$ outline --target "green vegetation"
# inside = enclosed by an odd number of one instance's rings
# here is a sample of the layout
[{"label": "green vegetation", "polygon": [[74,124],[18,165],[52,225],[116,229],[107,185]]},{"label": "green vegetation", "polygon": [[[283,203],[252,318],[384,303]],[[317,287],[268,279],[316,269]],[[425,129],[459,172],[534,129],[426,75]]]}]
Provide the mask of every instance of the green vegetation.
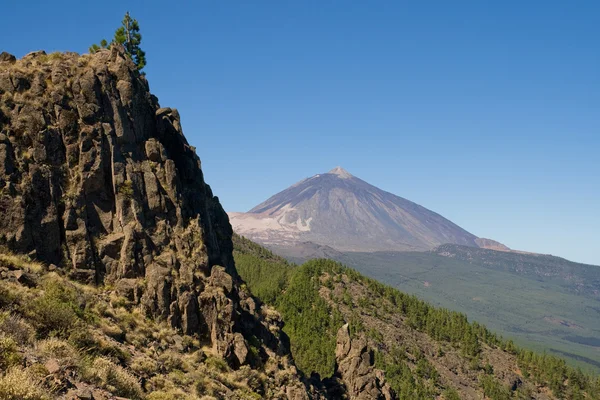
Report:
[{"label": "green vegetation", "polygon": [[335,361],[335,347],[337,331],[344,323],[340,314],[330,307],[319,294],[320,283],[319,279],[326,267],[320,260],[315,260],[293,270],[287,287],[284,293],[276,300],[277,308],[283,315],[285,323],[284,331],[292,338],[292,353],[298,366],[305,372],[316,372],[323,376],[330,376],[334,373]]},{"label": "green vegetation", "polygon": [[424,400],[434,398],[437,391],[435,387],[437,383],[438,375],[434,367],[419,353],[419,359],[416,370],[411,370],[405,360],[405,353],[396,349],[386,356],[380,352],[377,353],[376,366],[384,371],[388,382],[397,394],[399,400]]},{"label": "green vegetation", "polygon": [[138,70],[142,70],[146,64],[145,52],[140,47],[142,37],[140,33],[139,34],[140,29],[138,21],[134,19],[133,20],[127,11],[121,25],[117,30],[114,37],[114,42],[123,45],[127,54],[131,57],[137,67]]},{"label": "green vegetation", "polygon": [[100,44],[93,44],[89,49],[90,53],[93,53],[101,49],[109,48],[112,44],[118,44],[123,45],[126,53],[133,61],[140,72],[146,66],[146,61],[145,52],[140,47],[142,38],[138,21],[130,16],[129,12],[126,13],[122,22],[122,26],[117,29],[114,35],[112,42],[108,43],[105,39],[101,39]]},{"label": "green vegetation", "polygon": [[588,372],[600,373],[600,299],[590,294],[594,286],[600,288],[598,281],[599,267],[579,264],[555,257],[495,252],[489,250],[466,248],[463,253],[460,246],[445,245],[445,249],[454,256],[444,256],[435,253],[411,252],[345,253],[337,260],[370,277],[423,299],[437,306],[448,308],[465,314],[472,320],[480,322],[499,334],[512,338],[518,345],[542,352],[546,349],[556,355],[566,359],[570,365],[581,368]]},{"label": "green vegetation", "polygon": [[335,363],[335,347],[337,330],[344,324],[339,313],[334,313],[324,300],[319,296],[318,289],[320,285],[318,278],[324,270],[320,261],[308,262],[303,268],[295,268],[286,261],[260,246],[238,235],[234,235],[236,268],[254,294],[269,304],[275,305],[282,315],[285,322],[284,330],[292,339],[292,353],[299,368],[306,372],[315,372],[326,378],[333,374]]},{"label": "green vegetation", "polygon": [[[564,360],[547,354],[541,355],[516,347],[512,341],[503,339],[478,323],[471,323],[464,314],[433,306],[420,299],[361,275],[357,272],[331,260],[312,260],[300,266],[291,265],[268,252],[252,246],[238,238],[236,242],[236,266],[252,291],[267,295],[268,302],[281,312],[286,323],[284,330],[290,337],[292,351],[298,366],[307,375],[315,371],[325,377],[333,374],[335,346],[334,334],[347,319],[355,333],[362,331],[376,343],[380,342],[383,336],[371,328],[365,329],[359,321],[359,314],[377,315],[384,313],[401,317],[405,324],[416,331],[424,333],[441,345],[457,349],[464,359],[469,360],[472,370],[480,376],[480,388],[492,399],[514,398],[510,396],[526,396],[525,389],[516,388],[512,391],[494,378],[494,367],[481,361],[483,346],[515,355],[524,376],[539,385],[550,389],[556,397],[586,393],[589,399],[600,398],[600,381],[567,365]],[[385,344],[381,343],[377,346],[386,351],[377,354],[377,365],[384,370],[389,383],[402,398],[430,398],[435,394],[443,394],[448,398],[457,398],[450,388],[440,388],[439,376],[434,366],[418,351],[385,349]],[[347,291],[348,283],[355,283],[369,290],[368,295],[355,298]],[[327,303],[320,291],[325,288],[330,290],[331,301]],[[332,288],[344,282],[344,289],[334,296]],[[344,319],[339,307],[346,307],[352,314]],[[406,361],[410,355],[412,367]],[[439,347],[438,354],[445,353]]]},{"label": "green vegetation", "polygon": [[[494,378],[489,375],[481,375],[480,380],[480,385],[483,390],[484,394],[489,398],[493,400],[511,400],[511,394],[509,389],[505,387]],[[557,392],[554,394],[558,396]]]},{"label": "green vegetation", "polygon": [[291,265],[284,259],[275,255],[268,250],[247,239],[234,234],[233,238],[235,245],[234,255],[238,272],[252,289],[252,293],[260,299],[268,304],[274,304],[276,299],[287,285],[291,274]]}]

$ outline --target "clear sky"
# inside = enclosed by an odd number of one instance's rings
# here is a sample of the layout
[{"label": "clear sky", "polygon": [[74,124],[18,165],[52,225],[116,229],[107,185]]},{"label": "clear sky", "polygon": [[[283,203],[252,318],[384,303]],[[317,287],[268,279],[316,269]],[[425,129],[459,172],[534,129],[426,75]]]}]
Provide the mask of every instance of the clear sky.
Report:
[{"label": "clear sky", "polygon": [[594,1],[294,1],[78,1],[4,1],[1,6],[0,49],[20,56],[37,49],[85,52],[91,43],[111,37],[127,9],[140,22],[148,63],[146,70],[151,89],[163,105],[179,108],[185,133],[201,157],[206,178],[228,211],[244,211],[302,178],[327,171],[339,165],[372,184],[438,212],[474,234],[498,240],[513,248],[558,255],[577,261],[600,264],[600,2]]}]

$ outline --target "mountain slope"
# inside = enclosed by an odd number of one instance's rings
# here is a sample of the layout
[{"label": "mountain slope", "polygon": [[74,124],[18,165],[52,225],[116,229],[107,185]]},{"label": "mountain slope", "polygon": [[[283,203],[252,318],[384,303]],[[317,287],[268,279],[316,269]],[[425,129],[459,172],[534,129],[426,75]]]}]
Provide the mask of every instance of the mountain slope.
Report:
[{"label": "mountain slope", "polygon": [[289,334],[294,357],[306,375],[317,371],[329,384],[343,375],[345,348],[360,347],[365,358],[374,360],[374,367],[381,370],[395,397],[401,399],[513,399],[591,399],[600,398],[600,381],[597,376],[589,376],[567,366],[559,358],[537,354],[515,347],[512,342],[500,338],[478,323],[469,323],[464,315],[431,306],[424,302],[367,278],[335,262],[327,260],[312,260],[300,266],[295,266],[243,238],[234,235],[234,255],[241,275],[253,292],[270,299],[270,303],[280,311],[286,321],[285,331]]},{"label": "mountain slope", "polygon": [[236,232],[268,246],[293,247],[303,242],[311,242],[344,251],[412,250],[428,250],[445,243],[453,243],[476,247],[476,237],[440,215],[410,201],[379,189],[353,176],[342,168],[338,167],[329,172],[308,178],[273,196],[247,213],[229,213],[231,224]]},{"label": "mountain slope", "polygon": [[440,306],[465,313],[471,319],[485,324],[494,331],[511,337],[520,344],[543,351],[551,352],[565,358],[573,365],[577,365],[589,371],[600,371],[600,296],[600,267],[575,263],[553,256],[498,251],[446,244],[430,252],[407,252],[341,253],[334,258],[367,276]]}]

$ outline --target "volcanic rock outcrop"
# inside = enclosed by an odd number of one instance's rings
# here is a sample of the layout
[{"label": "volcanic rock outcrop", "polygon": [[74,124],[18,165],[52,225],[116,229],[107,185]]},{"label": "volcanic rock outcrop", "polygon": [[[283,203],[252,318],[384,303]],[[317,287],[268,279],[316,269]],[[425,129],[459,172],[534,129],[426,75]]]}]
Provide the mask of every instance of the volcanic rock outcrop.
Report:
[{"label": "volcanic rock outcrop", "polygon": [[349,327],[350,325],[346,324],[339,329],[337,336],[336,357],[337,365],[337,369],[336,376],[344,382],[345,386],[345,390],[350,399],[363,400],[371,399],[382,400],[390,400],[395,398],[390,387],[385,381],[384,373],[374,367],[374,354],[372,349],[368,348],[365,338],[351,338]]},{"label": "volcanic rock outcrop", "polygon": [[[0,57],[0,238],[0,246],[17,253],[26,253],[74,279],[90,284],[111,283],[118,293],[136,303],[150,317],[165,321],[186,334],[196,334],[234,367],[275,358],[282,369],[292,371],[276,382],[284,398],[291,392],[294,398],[307,398],[308,394],[295,371],[279,315],[272,310],[267,310],[241,288],[232,257],[232,231],[226,214],[203,177],[200,160],[183,135],[178,110],[160,107],[156,98],[150,94],[147,81],[118,46],[90,55],[32,53],[19,60],[4,54]],[[258,356],[250,354],[249,337],[258,340]]]}]

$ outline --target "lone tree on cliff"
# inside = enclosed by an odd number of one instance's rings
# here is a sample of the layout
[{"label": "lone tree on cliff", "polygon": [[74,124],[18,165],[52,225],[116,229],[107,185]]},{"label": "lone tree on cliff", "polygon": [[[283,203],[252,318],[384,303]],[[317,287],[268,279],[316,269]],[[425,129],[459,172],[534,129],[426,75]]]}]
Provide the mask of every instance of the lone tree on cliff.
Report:
[{"label": "lone tree on cliff", "polygon": [[142,37],[138,30],[140,30],[138,21],[134,19],[133,20],[127,11],[122,22],[122,26],[115,31],[113,42],[123,45],[127,54],[130,56],[139,70],[143,69],[146,64],[145,52],[140,47]]},{"label": "lone tree on cliff", "polygon": [[127,11],[122,22],[122,26],[117,29],[110,45],[104,38],[100,43],[100,45],[94,44],[88,49],[92,54],[102,48],[108,48],[113,44],[118,44],[123,45],[126,53],[134,62],[138,70],[142,70],[146,64],[145,52],[140,47],[140,45],[142,38],[138,21],[132,18]]}]

